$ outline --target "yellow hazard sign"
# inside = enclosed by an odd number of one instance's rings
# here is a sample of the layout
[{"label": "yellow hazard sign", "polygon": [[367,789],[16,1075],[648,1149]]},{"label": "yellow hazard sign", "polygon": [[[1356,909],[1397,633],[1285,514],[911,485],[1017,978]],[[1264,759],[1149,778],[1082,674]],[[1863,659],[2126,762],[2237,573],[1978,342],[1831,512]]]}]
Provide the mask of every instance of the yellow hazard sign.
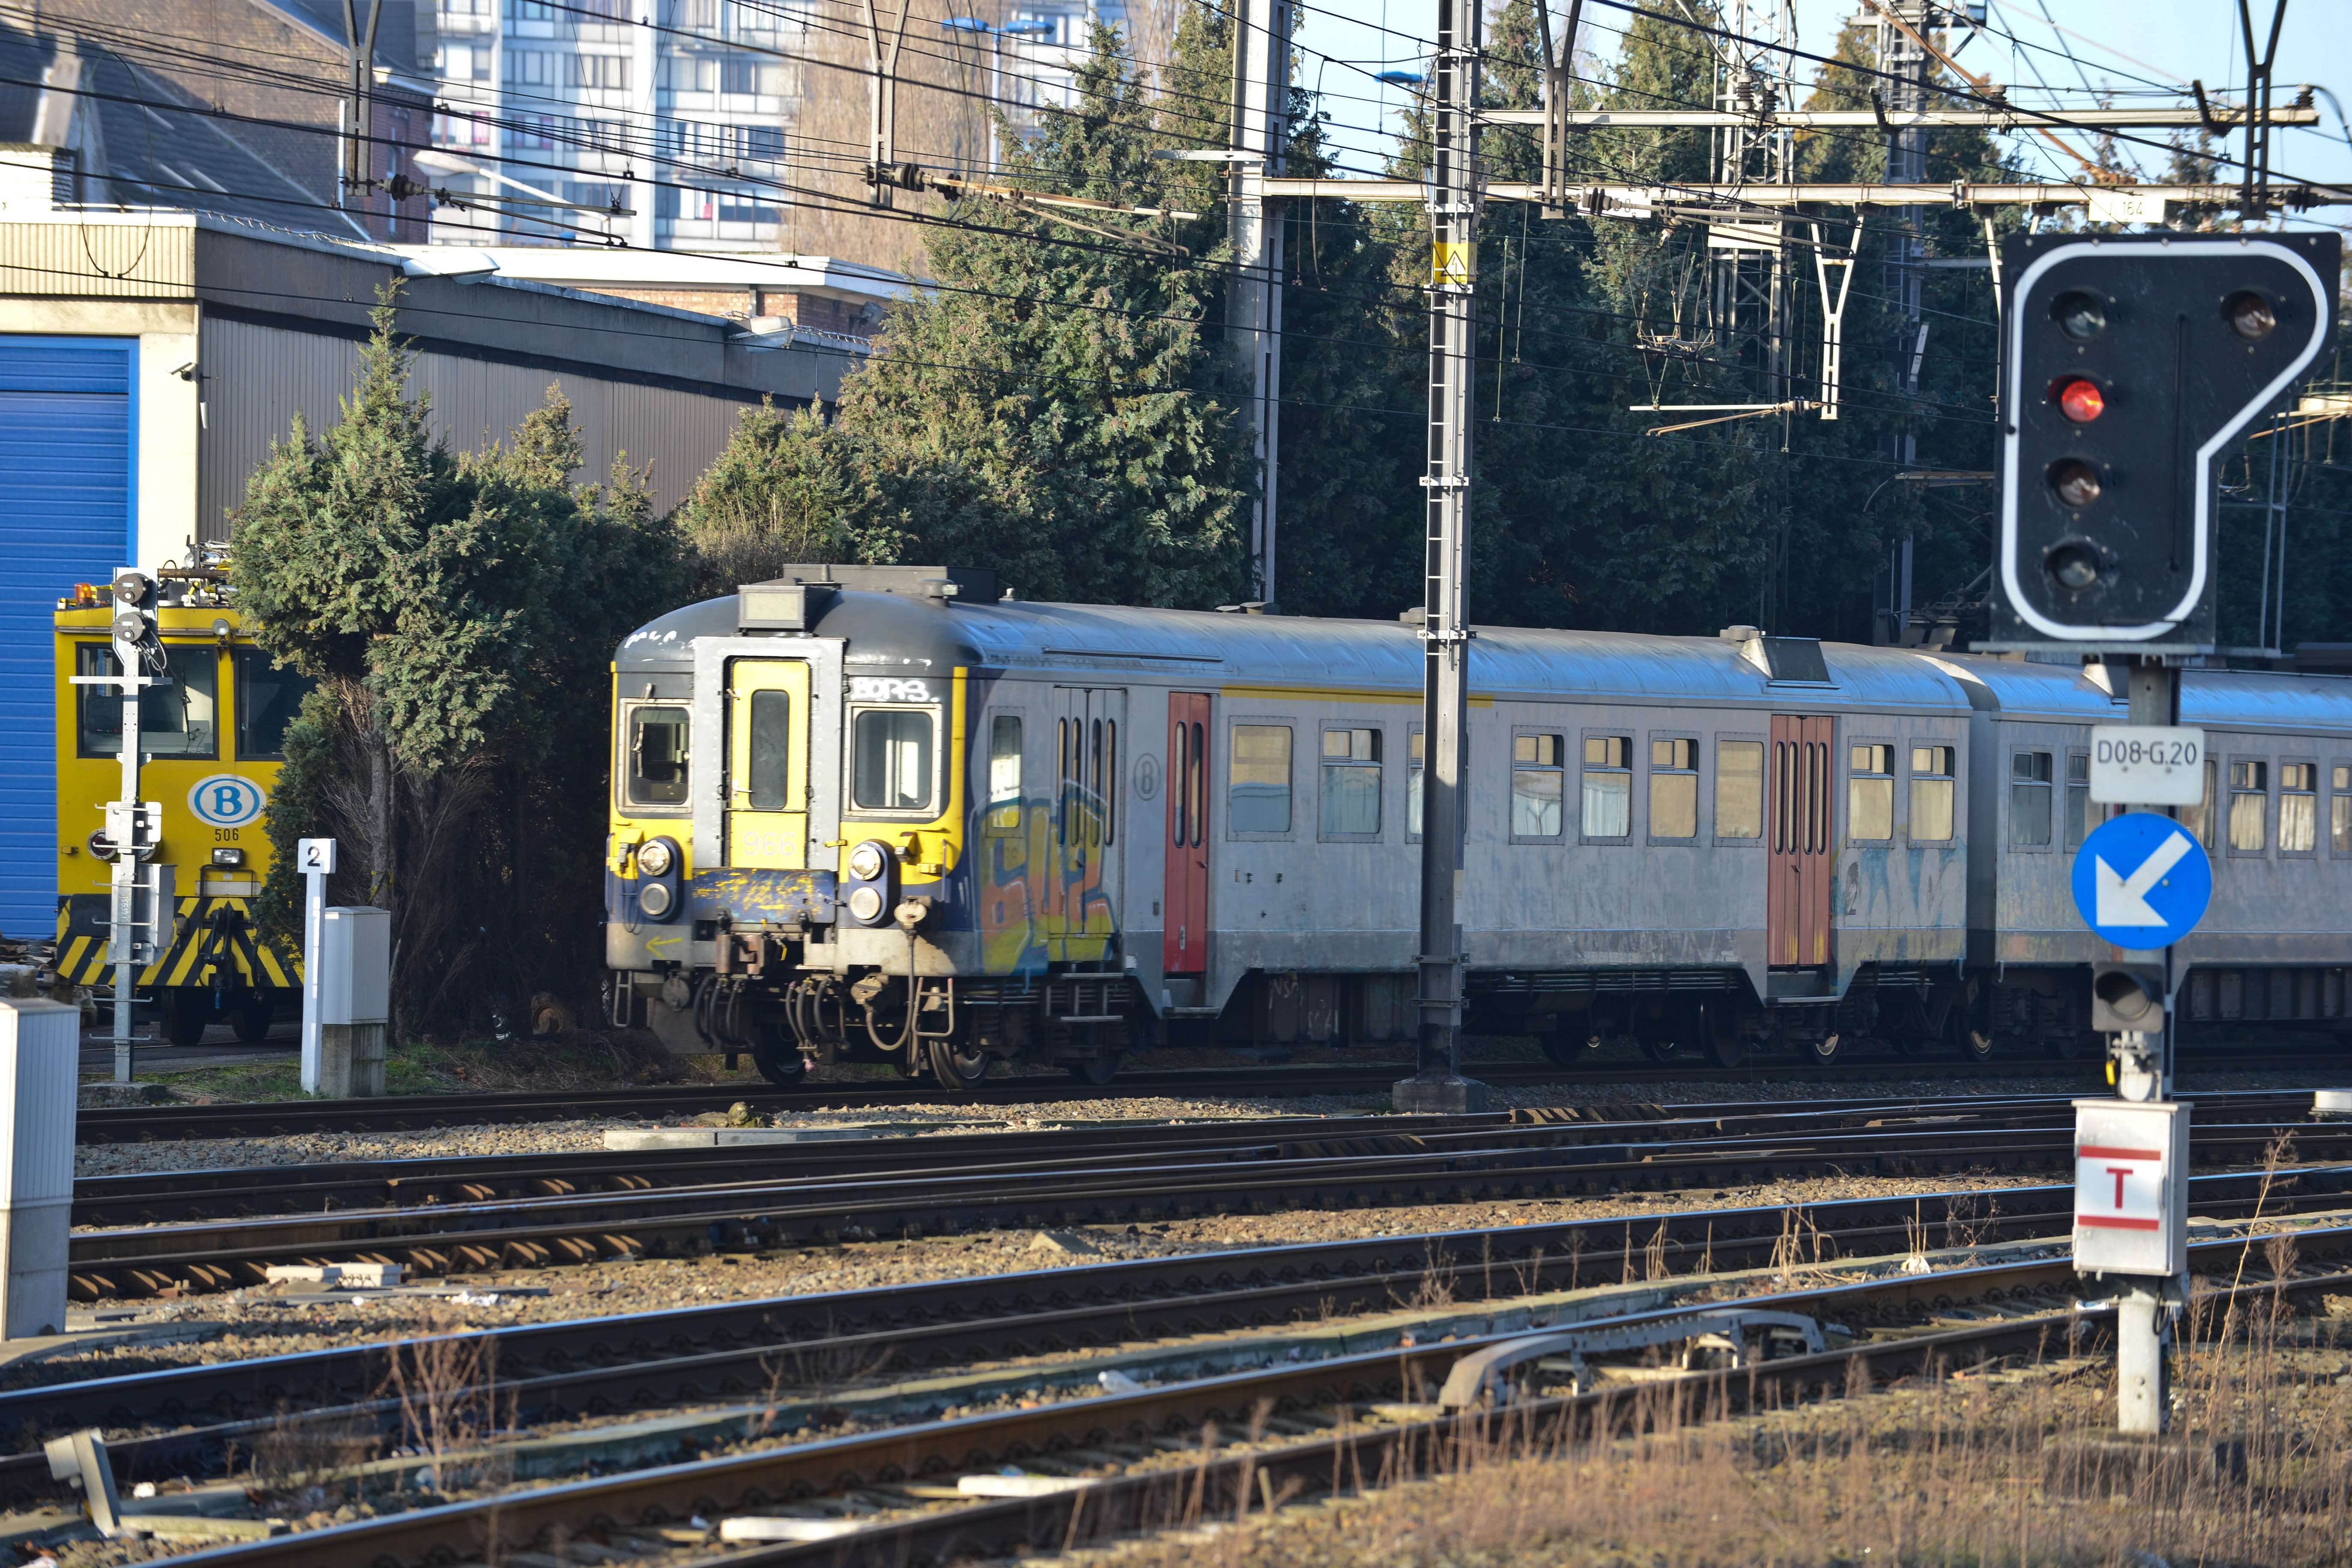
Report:
[{"label": "yellow hazard sign", "polygon": [[1433,283],[1437,286],[1469,286],[1474,280],[1475,247],[1474,243],[1438,241],[1433,245]]}]

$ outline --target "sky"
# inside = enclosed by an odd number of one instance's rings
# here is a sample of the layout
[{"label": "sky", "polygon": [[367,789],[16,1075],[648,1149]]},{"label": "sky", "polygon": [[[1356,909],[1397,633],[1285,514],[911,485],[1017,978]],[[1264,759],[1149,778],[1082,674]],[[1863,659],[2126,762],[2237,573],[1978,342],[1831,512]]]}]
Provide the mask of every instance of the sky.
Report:
[{"label": "sky", "polygon": [[[2140,95],[2201,77],[2209,92],[2227,97],[2245,75],[2236,0],[1991,0],[1989,29],[1958,50],[1958,63],[2007,85],[2021,104],[2053,102],[2036,92],[2036,73],[2076,105],[2095,101],[2085,90]],[[1376,174],[1386,153],[1386,135],[1411,90],[1373,80],[1381,70],[1422,74],[1435,26],[1436,0],[1302,0],[1297,35],[1305,86],[1322,89],[1348,174]],[[2266,27],[2274,3],[2287,5],[2273,79],[2279,89],[2307,83],[2333,91],[2352,113],[2352,0],[2250,0],[2258,27]],[[2352,184],[2352,153],[2342,122],[2323,95],[2321,128],[2286,130],[2273,147],[2275,175]],[[1862,10],[1854,0],[1796,0],[1797,48],[1828,54],[1842,21]],[[1581,52],[1611,58],[1628,12],[1622,0],[1586,0]],[[2315,217],[2352,221],[2352,209],[2321,210]],[[1569,0],[1550,0],[1556,26],[1563,26]],[[1727,15],[1740,1],[1717,0]],[[2056,165],[2038,165],[2055,177]]]}]

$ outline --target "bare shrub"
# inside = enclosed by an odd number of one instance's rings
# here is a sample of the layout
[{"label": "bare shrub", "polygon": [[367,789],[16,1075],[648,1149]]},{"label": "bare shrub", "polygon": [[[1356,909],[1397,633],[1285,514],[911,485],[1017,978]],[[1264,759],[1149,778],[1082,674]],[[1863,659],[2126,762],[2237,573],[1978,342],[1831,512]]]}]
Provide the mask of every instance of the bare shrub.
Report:
[{"label": "bare shrub", "polygon": [[472,1482],[496,1479],[480,1461],[452,1467],[451,1458],[483,1449],[503,1428],[512,1426],[511,1404],[502,1425],[496,1375],[496,1339],[466,1332],[454,1316],[433,1319],[425,1335],[390,1345],[382,1393],[399,1411],[404,1447],[428,1459],[425,1485],[442,1492]]}]

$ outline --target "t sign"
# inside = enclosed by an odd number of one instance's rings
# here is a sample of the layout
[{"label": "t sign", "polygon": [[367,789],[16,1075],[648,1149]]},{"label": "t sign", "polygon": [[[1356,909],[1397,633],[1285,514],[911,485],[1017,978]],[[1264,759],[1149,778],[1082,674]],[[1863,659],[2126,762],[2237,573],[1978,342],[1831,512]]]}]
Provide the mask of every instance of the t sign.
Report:
[{"label": "t sign", "polygon": [[336,868],[337,840],[331,838],[305,838],[298,841],[298,868],[300,873],[310,876],[332,874]]},{"label": "t sign", "polygon": [[2077,1272],[2159,1278],[2178,1275],[2186,1265],[2185,1224],[2189,1106],[2181,1102],[2149,1103],[2102,1100],[2077,1101],[2076,1189],[2074,1241]]}]

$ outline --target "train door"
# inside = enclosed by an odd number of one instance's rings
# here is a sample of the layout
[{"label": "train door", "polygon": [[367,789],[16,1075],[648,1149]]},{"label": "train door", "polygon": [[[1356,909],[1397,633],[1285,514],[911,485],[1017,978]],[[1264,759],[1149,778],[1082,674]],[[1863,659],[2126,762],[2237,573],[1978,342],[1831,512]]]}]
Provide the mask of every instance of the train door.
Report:
[{"label": "train door", "polygon": [[1771,721],[1770,821],[1767,923],[1769,965],[1778,968],[1813,968],[1829,963],[1830,897],[1832,877],[1831,763],[1834,721],[1827,717],[1775,714]]},{"label": "train door", "polygon": [[739,658],[730,661],[727,696],[728,761],[725,803],[726,862],[729,866],[798,869],[807,866],[809,793],[808,763],[811,681],[808,664],[796,660]]},{"label": "train door", "polygon": [[1168,799],[1165,862],[1163,971],[1170,975],[1198,975],[1206,969],[1207,814],[1210,778],[1208,742],[1212,731],[1208,693],[1171,693],[1166,777]]},{"label": "train door", "polygon": [[1053,857],[1045,891],[1050,958],[1076,963],[1100,962],[1110,954],[1118,926],[1116,902],[1125,828],[1121,776],[1127,742],[1122,689],[1062,688],[1055,689],[1055,788]]}]

